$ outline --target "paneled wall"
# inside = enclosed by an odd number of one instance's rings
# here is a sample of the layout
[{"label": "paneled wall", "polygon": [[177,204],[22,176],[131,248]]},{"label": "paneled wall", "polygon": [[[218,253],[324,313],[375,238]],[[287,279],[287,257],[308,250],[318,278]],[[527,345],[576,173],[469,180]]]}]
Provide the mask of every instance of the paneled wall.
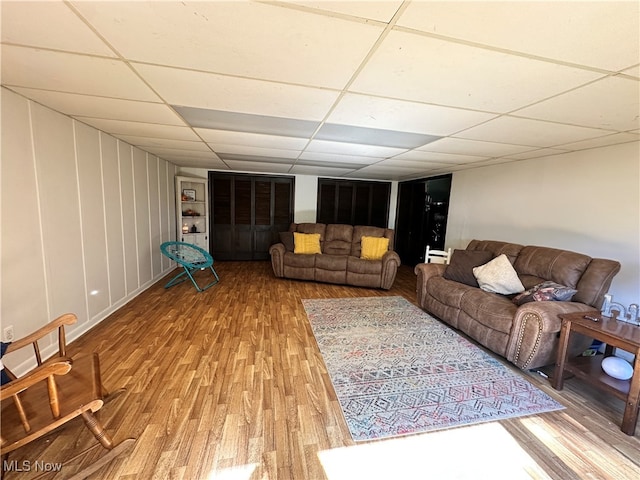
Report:
[{"label": "paneled wall", "polygon": [[12,324],[17,338],[38,328],[62,313],[74,312],[80,320],[69,331],[68,340],[76,338],[166,274],[175,267],[158,250],[162,242],[175,239],[174,165],[3,88],[2,93],[2,111],[0,271],[0,309],[2,328]]}]

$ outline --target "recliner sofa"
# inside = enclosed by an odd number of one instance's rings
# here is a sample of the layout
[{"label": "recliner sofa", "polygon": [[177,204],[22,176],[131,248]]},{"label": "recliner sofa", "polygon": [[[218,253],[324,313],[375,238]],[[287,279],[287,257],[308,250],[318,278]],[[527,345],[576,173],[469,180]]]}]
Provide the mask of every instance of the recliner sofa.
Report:
[{"label": "recliner sofa", "polygon": [[[505,253],[525,289],[529,289],[545,281],[553,281],[577,291],[570,301],[531,301],[518,306],[513,300],[513,295],[503,295],[482,290],[477,286],[473,286],[446,278],[447,265],[437,264],[419,264],[414,268],[417,275],[417,302],[423,309],[474,339],[479,343],[522,369],[532,369],[555,363],[561,321],[557,315],[564,313],[599,310],[613,278],[622,267],[617,261],[594,258],[570,251],[538,246],[525,246],[508,242],[471,240],[466,250],[490,251],[490,259]],[[587,349],[592,340],[578,335],[572,335],[571,354],[576,355]]]},{"label": "recliner sofa", "polygon": [[[320,234],[321,254],[306,254],[294,253],[293,241],[288,242],[285,234],[280,234],[283,242],[272,245],[269,250],[274,273],[276,277],[385,289],[389,290],[394,283],[400,261],[398,254],[393,250],[394,230],[390,229],[370,226],[355,226],[343,224],[305,223],[292,223],[288,231],[292,236],[294,232],[310,234]],[[361,240],[363,236],[389,238],[388,251],[378,260],[361,259]]]}]

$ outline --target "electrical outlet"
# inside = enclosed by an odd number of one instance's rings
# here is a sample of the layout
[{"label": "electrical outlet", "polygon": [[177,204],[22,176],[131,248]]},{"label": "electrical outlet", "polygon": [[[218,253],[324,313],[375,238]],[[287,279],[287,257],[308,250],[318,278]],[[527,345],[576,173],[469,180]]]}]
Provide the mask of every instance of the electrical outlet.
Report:
[{"label": "electrical outlet", "polygon": [[14,329],[13,325],[8,325],[10,326],[5,327],[3,331],[4,341],[7,342],[12,342],[14,339]]}]

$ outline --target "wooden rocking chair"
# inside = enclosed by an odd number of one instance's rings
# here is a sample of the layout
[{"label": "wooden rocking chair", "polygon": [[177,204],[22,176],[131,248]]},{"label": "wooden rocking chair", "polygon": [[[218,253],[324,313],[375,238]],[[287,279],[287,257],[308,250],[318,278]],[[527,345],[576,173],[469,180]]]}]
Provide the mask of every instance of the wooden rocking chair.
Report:
[{"label": "wooden rocking chair", "polygon": [[[121,453],[133,446],[135,439],[129,438],[115,445],[94,414],[102,407],[108,394],[102,385],[98,355],[94,354],[72,359],[66,356],[66,344],[64,326],[74,324],[78,318],[72,314],[65,314],[31,334],[10,344],[6,350],[5,356],[30,345],[34,348],[37,367],[19,378],[5,368],[11,381],[0,388],[1,407],[1,452],[3,468],[11,463],[6,461],[9,453],[51,432],[76,417],[81,416],[85,424],[99,442],[78,455],[74,459],[100,445],[108,452],[92,464],[71,478],[76,479],[84,478],[99,469]],[[37,341],[50,333],[58,328],[58,354],[43,362]]]}]

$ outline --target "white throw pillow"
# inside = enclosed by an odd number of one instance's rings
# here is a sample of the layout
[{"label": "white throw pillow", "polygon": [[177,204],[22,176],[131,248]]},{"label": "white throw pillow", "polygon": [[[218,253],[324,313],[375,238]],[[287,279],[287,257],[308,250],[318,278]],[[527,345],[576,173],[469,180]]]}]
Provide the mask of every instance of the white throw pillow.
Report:
[{"label": "white throw pillow", "polygon": [[524,291],[524,287],[518,277],[517,273],[504,253],[497,257],[485,264],[478,267],[473,268],[473,273],[476,278],[481,289],[489,292],[503,294],[510,294],[519,293]]}]

